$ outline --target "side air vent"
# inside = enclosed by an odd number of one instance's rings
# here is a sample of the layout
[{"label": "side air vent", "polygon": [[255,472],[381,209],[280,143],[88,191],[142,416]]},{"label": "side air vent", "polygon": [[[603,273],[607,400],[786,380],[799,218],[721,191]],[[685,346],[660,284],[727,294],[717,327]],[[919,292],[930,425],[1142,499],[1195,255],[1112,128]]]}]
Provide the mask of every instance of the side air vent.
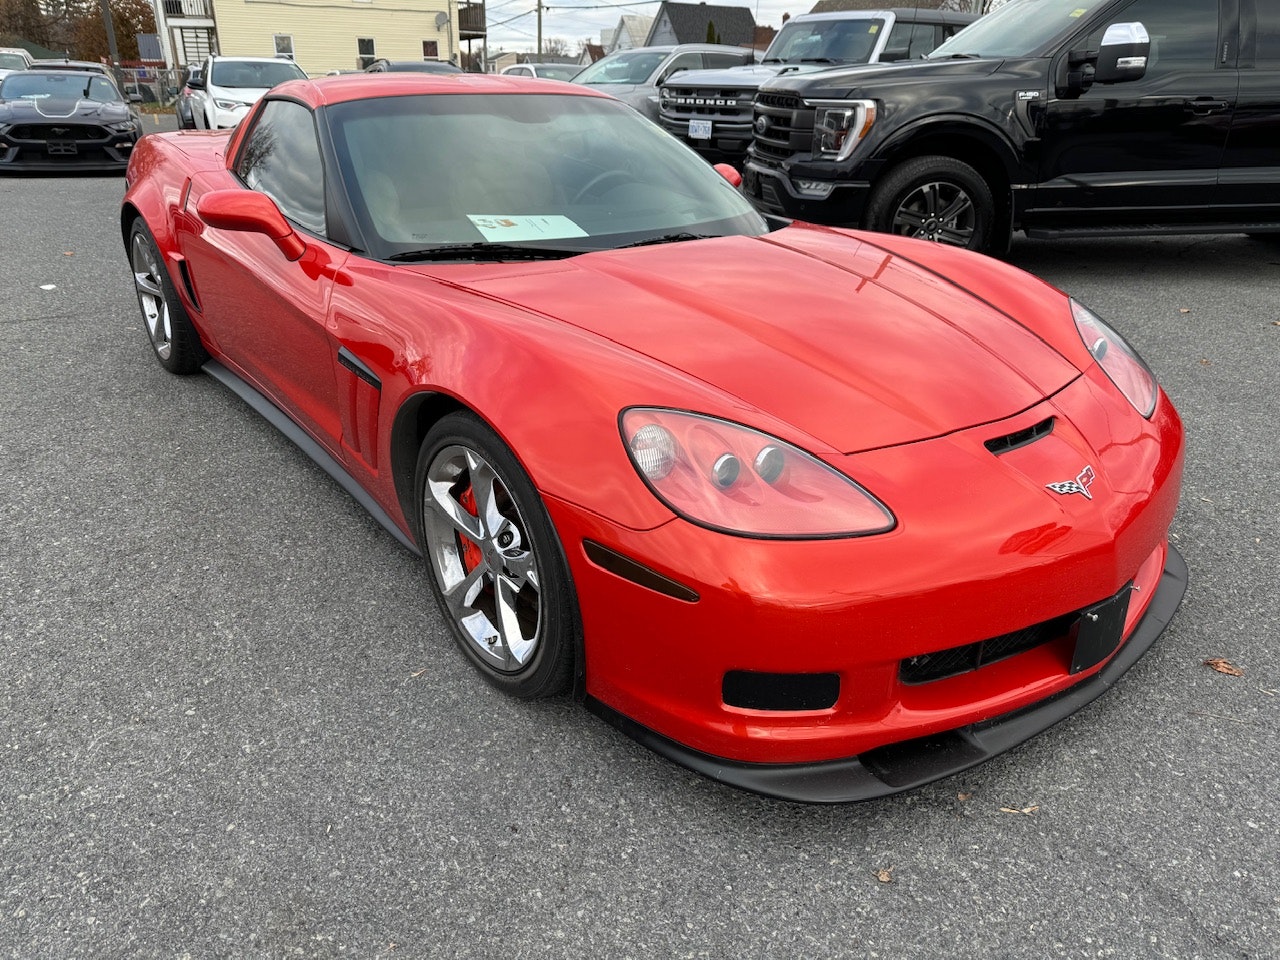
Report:
[{"label": "side air vent", "polygon": [[751,671],[729,671],[723,676],[722,699],[726,705],[740,708],[775,711],[802,711],[831,709],[838,699],[840,686],[839,675],[835,673],[770,673]]},{"label": "side air vent", "polygon": [[994,454],[999,455],[1030,444],[1052,433],[1055,421],[1055,417],[1050,417],[1028,428],[1004,436],[988,439],[985,443],[986,448]]}]

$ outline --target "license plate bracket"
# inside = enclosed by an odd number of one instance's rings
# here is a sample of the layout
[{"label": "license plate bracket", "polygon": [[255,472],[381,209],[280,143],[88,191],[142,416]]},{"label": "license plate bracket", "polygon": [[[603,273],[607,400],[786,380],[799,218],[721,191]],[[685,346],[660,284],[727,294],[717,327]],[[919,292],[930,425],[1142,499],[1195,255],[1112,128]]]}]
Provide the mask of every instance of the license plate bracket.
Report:
[{"label": "license plate bracket", "polygon": [[51,140],[46,143],[47,154],[56,156],[75,155],[79,152],[75,141],[57,141]]},{"label": "license plate bracket", "polygon": [[1074,645],[1070,673],[1075,674],[1097,665],[1111,655],[1121,642],[1133,585],[1132,581],[1114,596],[1083,610],[1072,629]]},{"label": "license plate bracket", "polygon": [[704,119],[689,119],[688,136],[692,139],[710,140],[712,136],[712,121]]}]

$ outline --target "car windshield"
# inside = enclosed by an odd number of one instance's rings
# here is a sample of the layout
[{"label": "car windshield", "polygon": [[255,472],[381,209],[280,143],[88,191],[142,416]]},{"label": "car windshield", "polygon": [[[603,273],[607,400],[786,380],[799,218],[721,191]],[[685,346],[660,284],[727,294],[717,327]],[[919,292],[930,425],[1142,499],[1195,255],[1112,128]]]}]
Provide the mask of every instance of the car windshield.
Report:
[{"label": "car windshield", "polygon": [[28,73],[16,73],[8,75],[0,84],[0,99],[26,99],[39,100],[48,99],[71,100],[86,99],[102,102],[119,102],[122,98],[112,82],[104,76],[65,72],[56,74]]},{"label": "car windshield", "polygon": [[266,89],[289,80],[305,78],[305,74],[296,64],[289,60],[255,61],[222,60],[213,62],[210,81],[213,86],[230,88]]},{"label": "car windshield", "polygon": [[583,84],[644,84],[657,67],[664,61],[669,54],[662,51],[626,51],[608,56],[585,68],[573,78],[575,82]]},{"label": "car windshield", "polygon": [[577,64],[540,64],[533,67],[536,77],[563,80],[571,80],[583,69]]},{"label": "car windshield", "polygon": [[862,63],[869,62],[877,41],[885,29],[885,21],[880,19],[835,20],[787,22],[767,49],[763,62],[797,63],[816,62]]},{"label": "car windshield", "polygon": [[18,70],[25,69],[27,65],[25,58],[21,57],[20,55],[8,53],[0,53],[0,69]]},{"label": "car windshield", "polygon": [[485,95],[461,94],[364,99],[330,106],[328,113],[339,163],[364,229],[382,258],[425,259],[498,259],[497,250],[568,255],[631,245],[706,236],[760,235],[770,228],[744,198],[707,163],[629,107],[610,99],[573,95]]},{"label": "car windshield", "polygon": [[1036,56],[1050,41],[1079,24],[1095,9],[1108,0],[1013,0],[969,25],[938,46],[927,58],[936,60],[963,57],[1010,58]]}]

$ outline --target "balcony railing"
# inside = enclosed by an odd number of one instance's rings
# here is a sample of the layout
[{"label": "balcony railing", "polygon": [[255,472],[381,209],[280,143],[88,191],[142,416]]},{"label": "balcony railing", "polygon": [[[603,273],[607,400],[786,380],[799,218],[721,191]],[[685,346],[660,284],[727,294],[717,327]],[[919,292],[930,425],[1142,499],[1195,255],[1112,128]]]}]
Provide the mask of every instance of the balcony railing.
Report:
[{"label": "balcony railing", "polygon": [[458,2],[459,40],[478,39],[483,39],[487,33],[485,2]]},{"label": "balcony railing", "polygon": [[212,0],[163,0],[163,7],[166,18],[171,19],[177,18],[198,19],[212,19]]}]

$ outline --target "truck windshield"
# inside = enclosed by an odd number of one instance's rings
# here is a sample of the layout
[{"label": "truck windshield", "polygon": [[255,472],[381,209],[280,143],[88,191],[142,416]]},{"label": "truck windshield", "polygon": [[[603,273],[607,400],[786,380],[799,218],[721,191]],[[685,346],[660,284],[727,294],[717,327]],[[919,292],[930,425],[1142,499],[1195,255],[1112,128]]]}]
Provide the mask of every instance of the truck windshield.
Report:
[{"label": "truck windshield", "polygon": [[762,62],[767,63],[869,63],[878,39],[884,33],[885,21],[879,18],[795,21],[785,24],[769,47]]},{"label": "truck windshield", "polygon": [[976,21],[941,44],[929,56],[930,60],[964,57],[1013,58],[1035,56],[1054,38],[1084,21],[1096,9],[1110,0],[1014,0]]}]

